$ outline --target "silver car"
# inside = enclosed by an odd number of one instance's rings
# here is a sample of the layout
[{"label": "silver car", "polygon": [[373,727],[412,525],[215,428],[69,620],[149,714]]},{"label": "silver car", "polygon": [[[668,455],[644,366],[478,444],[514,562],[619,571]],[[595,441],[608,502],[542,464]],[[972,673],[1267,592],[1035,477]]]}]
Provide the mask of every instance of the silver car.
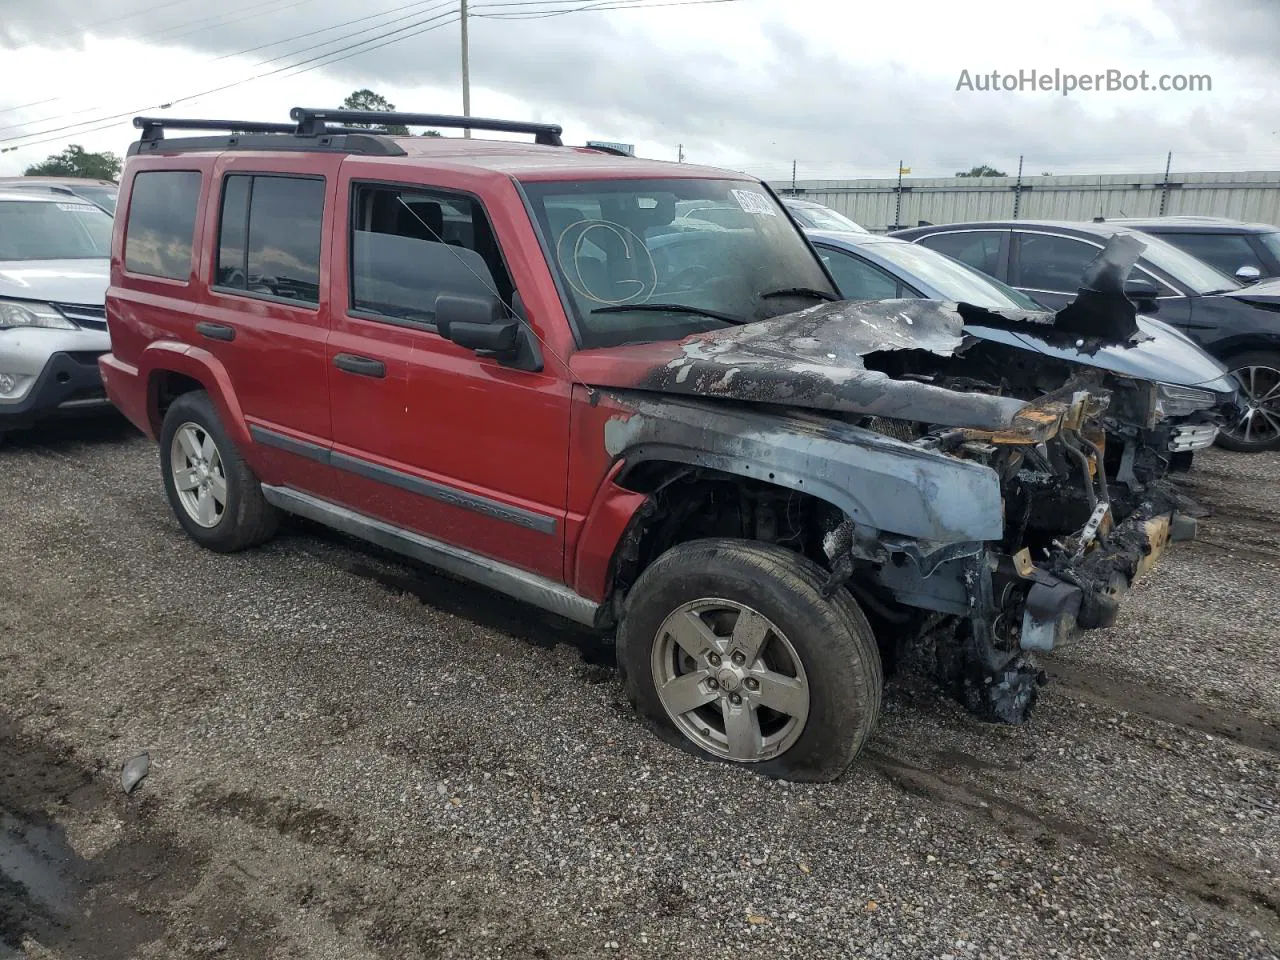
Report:
[{"label": "silver car", "polygon": [[96,410],[107,406],[96,359],[110,348],[104,305],[108,283],[112,217],[97,206],[74,196],[28,191],[0,191],[0,438],[8,430],[24,428],[46,418]]}]

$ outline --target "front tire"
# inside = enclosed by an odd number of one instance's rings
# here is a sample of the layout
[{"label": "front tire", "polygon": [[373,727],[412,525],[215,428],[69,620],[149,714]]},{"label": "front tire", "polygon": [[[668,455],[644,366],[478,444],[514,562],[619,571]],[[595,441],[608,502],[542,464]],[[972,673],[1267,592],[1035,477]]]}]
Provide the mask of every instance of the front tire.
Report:
[{"label": "front tire", "polygon": [[628,595],[618,633],[618,655],[628,693],[637,710],[667,740],[698,755],[749,767],[767,776],[796,781],[826,782],[841,776],[861,750],[879,714],[883,683],[880,657],[872,630],[852,597],[842,588],[829,600],[821,595],[827,573],[809,559],[771,544],[709,538],[676,545],[647,568]]},{"label": "front tire", "polygon": [[207,393],[196,390],[179,396],[167,410],[160,435],[160,461],[165,490],[174,512],[187,534],[203,547],[219,552],[235,552],[269,540],[278,528],[279,512],[265,501],[258,478],[242,458],[224,428]]},{"label": "front tire", "polygon": [[1240,398],[1246,410],[1239,420],[1227,426],[1219,433],[1218,442],[1223,448],[1237,452],[1252,453],[1280,449],[1280,353],[1257,351],[1236,356],[1225,362],[1240,387]]}]

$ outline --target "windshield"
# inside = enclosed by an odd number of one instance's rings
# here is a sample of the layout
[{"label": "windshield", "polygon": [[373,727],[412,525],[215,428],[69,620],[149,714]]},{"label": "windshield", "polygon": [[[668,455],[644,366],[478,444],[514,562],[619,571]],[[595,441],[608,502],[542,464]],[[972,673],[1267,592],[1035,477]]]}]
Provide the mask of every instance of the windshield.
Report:
[{"label": "windshield", "polygon": [[788,208],[797,221],[806,228],[830,231],[868,233],[862,226],[837,211],[815,204],[787,203]]},{"label": "windshield", "polygon": [[95,205],[72,198],[57,201],[0,201],[0,261],[108,258],[109,254],[113,219]]},{"label": "windshield", "polygon": [[1241,288],[1240,283],[1171,244],[1152,235],[1143,234],[1138,237],[1146,246],[1142,258],[1197,295],[1202,295]]},{"label": "windshield", "polygon": [[922,245],[905,242],[881,242],[868,247],[869,251],[897,266],[906,273],[909,282],[916,278],[934,289],[946,299],[993,309],[1039,310],[1044,309],[1030,298],[962,263]]},{"label": "windshield", "polygon": [[741,180],[662,179],[524,183],[525,188],[563,292],[571,307],[583,348],[680,338],[693,333],[723,328],[727,317],[740,322],[760,320],[806,308],[836,294],[813,250],[761,185]]}]

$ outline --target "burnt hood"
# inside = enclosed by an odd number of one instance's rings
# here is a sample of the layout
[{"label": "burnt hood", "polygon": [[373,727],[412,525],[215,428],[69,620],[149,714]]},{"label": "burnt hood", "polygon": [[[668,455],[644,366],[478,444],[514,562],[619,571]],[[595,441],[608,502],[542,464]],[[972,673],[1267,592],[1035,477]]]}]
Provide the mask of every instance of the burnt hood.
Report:
[{"label": "burnt hood", "polygon": [[1126,343],[1092,343],[1083,338],[1065,339],[1034,329],[1018,329],[1008,325],[989,325],[978,322],[965,323],[965,333],[975,338],[1037,353],[1052,359],[1098,368],[1120,376],[1208,390],[1225,395],[1235,394],[1237,386],[1223,365],[1179,331],[1154,318],[1139,315],[1135,321],[1138,335]]},{"label": "burnt hood", "polygon": [[580,351],[573,355],[570,366],[576,378],[592,386],[632,389],[897,418],[949,426],[997,431],[1010,428],[1027,403],[1013,398],[955,391],[912,380],[900,380],[867,368],[862,358],[881,351],[923,350],[947,357],[961,350],[964,340],[964,322],[955,304],[913,299],[828,303],[770,319],[695,335],[680,341],[662,341]]}]

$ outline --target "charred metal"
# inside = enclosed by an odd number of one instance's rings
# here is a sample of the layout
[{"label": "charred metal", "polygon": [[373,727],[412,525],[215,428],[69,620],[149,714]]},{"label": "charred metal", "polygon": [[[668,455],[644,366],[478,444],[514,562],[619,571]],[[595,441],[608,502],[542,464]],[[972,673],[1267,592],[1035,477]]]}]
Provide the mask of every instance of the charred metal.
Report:
[{"label": "charred metal", "polygon": [[995,312],[965,305],[918,300],[830,303],[769,320],[693,336],[679,343],[635,344],[609,350],[587,382],[601,389],[607,453],[625,464],[617,482],[648,497],[619,548],[613,572],[615,610],[639,572],[662,551],[683,540],[724,536],[774,542],[808,556],[828,571],[827,593],[848,588],[870,615],[889,663],[922,659],[950,693],[984,719],[1009,723],[1025,721],[1043,678],[1033,653],[1053,649],[1079,630],[1110,625],[1120,597],[1168,543],[1194,534],[1193,511],[1169,481],[1156,384],[1071,360],[1071,356],[1133,348],[1145,341],[1122,285],[1141,248],[1118,242],[1096,260],[1073,307],[1058,314]]}]

